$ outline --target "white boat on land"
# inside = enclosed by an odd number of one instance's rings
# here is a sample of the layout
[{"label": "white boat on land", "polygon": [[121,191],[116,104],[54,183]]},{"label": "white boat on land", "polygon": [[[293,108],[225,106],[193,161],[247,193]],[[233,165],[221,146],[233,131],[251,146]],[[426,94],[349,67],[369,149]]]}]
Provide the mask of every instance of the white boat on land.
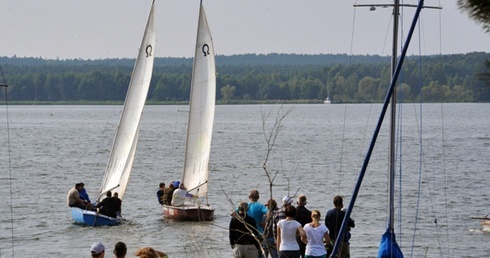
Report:
[{"label": "white boat on land", "polygon": [[[155,43],[156,43],[154,25],[154,0],[153,0],[151,6],[143,37],[133,71],[113,145],[100,189],[96,202],[100,202],[108,191],[117,192],[119,199],[123,199],[130,175],[137,147],[140,121],[147,96],[153,71]],[[78,208],[72,208],[71,212],[73,220],[77,223],[85,224],[91,226],[116,225],[121,223],[122,217],[114,218],[99,214],[94,211],[83,210]]]},{"label": "white boat on land", "polygon": [[[215,108],[216,82],[216,75],[214,49],[211,35],[203,6],[201,1],[200,7],[198,27],[190,96],[189,113],[185,153],[184,172],[182,182],[188,192],[198,197],[196,201],[188,200],[181,206],[163,205],[164,218],[178,220],[203,221],[209,221],[214,219],[214,208],[207,203],[209,163]],[[201,203],[201,199],[205,200],[206,204]]]},{"label": "white boat on land", "polygon": [[331,101],[328,96],[324,101],[324,104],[331,104]]}]

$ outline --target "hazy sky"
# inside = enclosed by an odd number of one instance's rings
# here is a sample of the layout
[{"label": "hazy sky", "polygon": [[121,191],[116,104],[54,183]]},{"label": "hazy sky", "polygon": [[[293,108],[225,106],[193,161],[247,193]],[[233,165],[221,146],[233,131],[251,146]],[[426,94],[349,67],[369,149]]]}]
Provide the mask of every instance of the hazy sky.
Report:
[{"label": "hazy sky", "polygon": [[[332,53],[389,55],[391,51],[391,8],[379,8],[375,11],[370,11],[366,8],[354,8],[353,4],[383,3],[390,4],[391,0],[203,0],[217,54],[226,55],[253,53],[272,53],[327,54]],[[0,0],[0,56],[36,57],[68,59],[77,58],[87,59],[135,57],[141,39],[151,0]],[[421,55],[463,53],[478,51],[490,52],[490,35],[483,32],[482,27],[469,18],[467,14],[457,9],[456,0],[425,0],[426,5],[443,6],[442,10],[423,9],[420,26],[411,44],[409,53]],[[156,57],[191,57],[194,51],[199,5],[199,0],[156,0],[156,24],[157,36]],[[406,35],[415,8],[405,8],[402,12],[404,29],[400,33]],[[417,0],[401,0],[406,4],[417,4]]]}]

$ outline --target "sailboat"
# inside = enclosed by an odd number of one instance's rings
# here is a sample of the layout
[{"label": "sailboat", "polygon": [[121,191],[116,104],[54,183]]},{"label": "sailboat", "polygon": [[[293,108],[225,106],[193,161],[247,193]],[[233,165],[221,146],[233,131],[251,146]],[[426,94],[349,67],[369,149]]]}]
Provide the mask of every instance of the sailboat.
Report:
[{"label": "sailboat", "polygon": [[[375,6],[389,7],[393,7],[393,20],[392,73],[391,82],[387,92],[381,113],[373,136],[365,158],[348,207],[339,233],[335,242],[331,257],[337,257],[340,245],[343,241],[351,214],[356,200],[368,165],[387,110],[389,105],[391,110],[390,129],[389,163],[388,166],[389,170],[388,177],[388,219],[386,231],[381,238],[378,253],[378,258],[399,258],[404,257],[402,252],[396,241],[396,236],[394,230],[394,188],[395,166],[395,142],[396,100],[396,84],[404,60],[416,25],[422,8],[427,8],[440,9],[440,7],[430,7],[424,6],[424,0],[419,0],[417,5],[402,5],[399,0],[395,0],[393,4],[371,5],[354,5],[355,7],[362,6],[370,7],[370,10],[375,10]],[[400,6],[417,7],[405,42],[402,49],[402,53],[398,61],[396,48],[397,44],[399,11]]]},{"label": "sailboat", "polygon": [[329,97],[327,97],[326,99],[325,97],[324,104],[331,104],[331,101]]},{"label": "sailboat", "polygon": [[[156,40],[154,26],[154,0],[153,0],[137,58],[134,67],[115,138],[98,196],[96,202],[100,202],[108,191],[117,192],[119,199],[123,199],[129,179],[137,147],[140,121],[147,96],[153,71],[154,53]],[[85,224],[91,226],[108,226],[120,224],[123,218],[119,217],[115,218],[99,214],[94,211],[83,210],[79,208],[71,208],[71,214],[73,219],[76,223]]]},{"label": "sailboat", "polygon": [[[193,67],[189,107],[189,113],[185,152],[184,171],[181,183],[187,191],[195,196],[200,197],[207,197],[208,189],[209,163],[215,108],[216,82],[216,76],[214,50],[211,34],[207,21],[203,5],[201,0],[199,14],[199,18],[195,53]],[[199,198],[197,202],[191,201],[187,201],[181,206],[163,205],[163,211],[165,218],[179,220],[202,221],[209,221],[214,219],[214,208],[207,204],[201,204]]]}]

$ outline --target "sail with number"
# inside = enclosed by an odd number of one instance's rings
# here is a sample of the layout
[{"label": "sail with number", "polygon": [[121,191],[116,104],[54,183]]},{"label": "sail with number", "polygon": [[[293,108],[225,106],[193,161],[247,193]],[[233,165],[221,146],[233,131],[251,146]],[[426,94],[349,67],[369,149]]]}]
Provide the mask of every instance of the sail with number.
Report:
[{"label": "sail with number", "polygon": [[212,39],[203,6],[201,5],[200,10],[194,61],[193,68],[190,101],[190,107],[187,134],[183,183],[187,189],[193,194],[200,196],[207,195],[207,183],[209,172],[209,163],[215,108],[216,82],[216,76],[214,52]]},{"label": "sail with number", "polygon": [[99,199],[105,192],[110,191],[117,192],[120,199],[123,199],[131,171],[137,146],[139,127],[141,117],[149,89],[153,69],[155,45],[156,41],[155,35],[153,14],[154,12],[154,1],[153,1],[148,18],[147,24],[134,67],[119,124],[110,156],[100,190]]}]

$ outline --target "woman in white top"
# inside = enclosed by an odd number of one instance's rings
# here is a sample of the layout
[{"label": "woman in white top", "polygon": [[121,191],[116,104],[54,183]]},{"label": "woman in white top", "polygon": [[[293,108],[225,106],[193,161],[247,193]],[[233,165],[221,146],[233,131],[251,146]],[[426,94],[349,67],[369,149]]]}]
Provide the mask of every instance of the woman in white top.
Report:
[{"label": "woman in white top", "polygon": [[286,218],[279,221],[277,225],[277,238],[276,242],[278,247],[281,258],[300,258],[300,249],[296,239],[297,234],[301,237],[302,241],[306,243],[306,235],[300,223],[294,219],[297,213],[296,208],[292,206],[288,206],[285,211]]},{"label": "woman in white top", "polygon": [[325,242],[329,243],[330,241],[328,228],[320,223],[320,219],[321,215],[318,210],[313,210],[311,214],[312,222],[305,225],[304,230],[306,233],[307,243],[306,247],[305,258],[326,258],[327,253],[324,244],[324,238]]}]

